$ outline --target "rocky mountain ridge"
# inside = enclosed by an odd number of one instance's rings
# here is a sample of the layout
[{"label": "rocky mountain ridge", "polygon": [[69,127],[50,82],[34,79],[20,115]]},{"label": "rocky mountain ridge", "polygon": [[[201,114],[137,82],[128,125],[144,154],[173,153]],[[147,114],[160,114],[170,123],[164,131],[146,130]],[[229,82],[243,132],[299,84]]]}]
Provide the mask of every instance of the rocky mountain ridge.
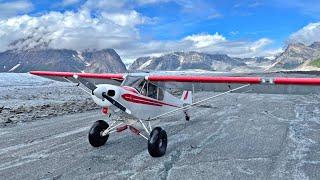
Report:
[{"label": "rocky mountain ridge", "polygon": [[66,49],[35,48],[30,49],[22,50],[10,50],[0,53],[0,72],[26,72],[34,70],[64,71],[83,72],[91,72],[102,73],[107,72],[120,73],[127,72],[127,70],[119,55],[112,49],[94,50],[78,51]]},{"label": "rocky mountain ridge", "polygon": [[276,57],[275,62],[273,69],[282,69],[293,70],[291,69],[297,70],[301,70],[305,69],[310,68],[312,67],[311,63],[320,57],[320,42],[314,42],[314,43],[310,45],[306,45],[301,43],[293,43],[289,44],[285,50],[280,54]]},{"label": "rocky mountain ridge", "polygon": [[158,57],[142,57],[135,60],[133,64],[129,67],[129,71],[138,71],[159,70],[157,71],[166,70],[183,70],[198,69],[212,71],[228,71],[244,69],[249,69],[253,67],[260,69],[261,67],[255,66],[260,63],[262,64],[266,62],[270,65],[271,61],[268,59],[260,57],[256,58],[239,58],[231,57],[225,54],[209,54],[192,51],[190,52],[177,52],[171,53]]},{"label": "rocky mountain ridge", "polygon": [[[320,67],[320,42],[316,42],[308,46],[301,43],[295,43],[289,44],[285,50],[274,59],[270,59],[262,57],[245,58],[231,57],[225,54],[210,54],[192,51],[188,52],[175,52],[163,55],[159,57],[142,57],[138,58],[130,65],[129,70],[131,72],[143,71],[164,70],[168,71],[173,70],[196,70],[219,71],[232,71],[236,72],[253,71],[263,71],[267,69],[276,70],[318,70]],[[107,73],[105,72],[120,73],[127,72],[126,66],[114,49],[92,50],[77,51],[66,49],[52,49],[42,44],[43,45],[31,48],[13,48],[4,52],[0,52],[0,72],[27,72],[33,70],[67,71],[82,72],[86,72]]]}]

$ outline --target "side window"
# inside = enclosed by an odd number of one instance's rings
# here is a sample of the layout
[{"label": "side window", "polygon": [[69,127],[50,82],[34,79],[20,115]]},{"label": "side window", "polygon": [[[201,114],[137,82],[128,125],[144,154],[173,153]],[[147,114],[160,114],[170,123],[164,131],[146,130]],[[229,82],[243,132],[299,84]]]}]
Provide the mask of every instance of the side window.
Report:
[{"label": "side window", "polygon": [[157,88],[158,90],[157,86],[154,85],[150,83],[148,83],[148,92],[147,90],[148,94],[147,96],[153,98],[153,99],[157,99]]},{"label": "side window", "polygon": [[158,100],[163,100],[164,98],[164,94],[163,90],[158,87],[157,88],[157,92],[158,90],[157,97]]},{"label": "side window", "polygon": [[140,93],[140,94],[154,99],[163,100],[164,98],[164,94],[163,90],[158,87],[155,85],[151,83],[146,81],[142,81],[137,88],[137,89]]},{"label": "side window", "polygon": [[122,84],[122,86],[127,86],[134,87],[140,94],[154,99],[163,100],[164,98],[164,91],[157,86],[145,80],[144,81],[144,77],[128,76],[127,76],[125,80]]},{"label": "side window", "polygon": [[141,93],[141,94],[146,96],[147,90],[147,88],[146,81],[142,81],[137,87],[136,89]]}]

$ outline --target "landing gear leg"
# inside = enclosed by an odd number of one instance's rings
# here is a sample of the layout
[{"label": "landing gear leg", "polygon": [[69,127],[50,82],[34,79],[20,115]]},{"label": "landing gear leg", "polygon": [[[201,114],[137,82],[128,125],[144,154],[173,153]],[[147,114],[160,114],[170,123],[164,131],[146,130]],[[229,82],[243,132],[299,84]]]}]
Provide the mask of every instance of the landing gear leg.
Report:
[{"label": "landing gear leg", "polygon": [[185,120],[188,121],[190,120],[190,117],[187,112],[184,112],[185,116]]}]

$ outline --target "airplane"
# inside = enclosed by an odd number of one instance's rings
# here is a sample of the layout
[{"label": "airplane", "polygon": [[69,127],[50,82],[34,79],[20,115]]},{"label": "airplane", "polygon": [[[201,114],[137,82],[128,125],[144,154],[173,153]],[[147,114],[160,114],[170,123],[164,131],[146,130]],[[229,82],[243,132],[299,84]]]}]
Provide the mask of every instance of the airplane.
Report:
[{"label": "airplane", "polygon": [[[190,119],[189,110],[194,107],[198,106],[212,99],[232,93],[294,94],[302,94],[319,93],[320,87],[320,80],[317,76],[309,77],[305,77],[298,73],[296,73],[298,77],[286,77],[290,72],[282,74],[277,72],[271,73],[222,73],[170,72],[127,73],[120,74],[102,73],[103,74],[91,73],[61,72],[43,71],[30,71],[31,74],[59,81],[69,82],[80,88],[89,94],[97,105],[102,107],[102,112],[106,115],[108,123],[104,120],[99,120],[95,121],[89,131],[88,138],[90,144],[94,147],[100,147],[106,143],[110,134],[119,133],[127,129],[135,134],[140,136],[148,141],[148,152],[153,157],[160,157],[165,155],[168,142],[167,134],[165,130],[159,126],[152,127],[152,123],[158,121],[162,118],[171,114],[178,114],[188,122]],[[217,93],[194,103],[193,95],[196,91],[213,91]],[[180,98],[176,97],[173,90],[180,90],[182,94]]]}]

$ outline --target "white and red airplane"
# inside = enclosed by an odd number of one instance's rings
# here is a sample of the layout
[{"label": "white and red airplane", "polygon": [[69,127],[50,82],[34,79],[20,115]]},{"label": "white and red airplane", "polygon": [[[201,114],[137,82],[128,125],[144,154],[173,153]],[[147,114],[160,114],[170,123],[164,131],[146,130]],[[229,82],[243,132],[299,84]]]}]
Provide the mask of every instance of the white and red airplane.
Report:
[{"label": "white and red airplane", "polygon": [[[165,155],[168,141],[166,131],[159,127],[152,128],[151,123],[161,117],[174,113],[181,114],[188,122],[190,118],[188,111],[189,109],[214,98],[230,93],[258,93],[281,94],[300,94],[319,93],[320,87],[320,78],[314,77],[298,77],[294,78],[290,77],[281,77],[278,73],[261,75],[257,74],[213,73],[164,72],[144,73],[110,74],[80,73],[66,72],[33,71],[30,74],[41,76],[60,81],[66,81],[74,84],[90,94],[94,102],[98,105],[102,107],[102,112],[106,114],[108,118],[109,124],[103,120],[99,120],[94,123],[91,128],[88,136],[89,142],[92,146],[97,147],[104,145],[108,139],[109,134],[122,131],[129,129],[135,134],[139,135],[148,141],[148,151],[151,156],[158,157]],[[219,93],[201,100],[197,102],[193,102],[192,94],[196,91],[214,91]],[[167,91],[171,89],[176,89],[183,90],[182,97],[178,98]],[[113,118],[112,114],[119,114],[119,118]],[[142,130],[146,131],[143,134]]]}]

